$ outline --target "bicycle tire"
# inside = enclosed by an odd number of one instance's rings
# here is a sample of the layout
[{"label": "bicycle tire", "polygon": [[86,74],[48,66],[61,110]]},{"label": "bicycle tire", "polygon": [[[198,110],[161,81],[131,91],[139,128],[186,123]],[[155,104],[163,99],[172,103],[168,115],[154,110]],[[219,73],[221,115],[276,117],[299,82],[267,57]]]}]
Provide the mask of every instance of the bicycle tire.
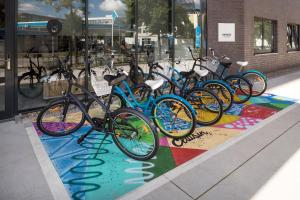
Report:
[{"label": "bicycle tire", "polygon": [[[259,74],[254,72],[245,72],[246,73],[242,74],[242,77],[246,78],[252,85],[252,96],[255,97],[260,96],[267,90],[267,86],[268,86],[267,82],[265,78]],[[256,76],[260,78],[257,78],[263,81],[263,85],[262,89],[257,90],[256,88],[257,84],[255,82],[255,78],[253,79],[248,76],[253,76],[255,77]]]},{"label": "bicycle tire", "polygon": [[[71,113],[73,121],[69,122],[65,122],[67,121],[61,122],[54,122],[52,117],[45,118],[46,111],[50,111],[50,115],[51,114],[51,109],[55,109],[52,111],[57,113],[53,113],[53,115],[57,115],[58,114],[56,111],[55,108],[56,106],[61,105],[64,109],[67,103],[67,99],[61,99],[50,104],[40,111],[37,118],[37,126],[39,130],[46,134],[50,136],[58,137],[68,135],[78,130],[84,124],[85,120],[84,114],[81,111],[79,107],[76,103],[72,102],[68,102],[69,106],[72,105],[76,107],[81,113],[81,115],[77,113]],[[58,131],[57,129],[61,129],[60,128],[64,129],[62,131]],[[79,120],[75,117],[80,117]],[[67,119],[66,115],[64,118]],[[67,111],[69,110],[67,107]]]},{"label": "bicycle tire", "polygon": [[[110,121],[110,130],[114,130],[112,136],[113,140],[117,146],[124,154],[133,159],[141,161],[145,161],[150,159],[154,157],[159,148],[158,135],[155,129],[151,123],[148,118],[147,118],[141,113],[133,109],[129,108],[121,108],[112,113],[112,117],[113,121]],[[136,145],[133,149],[129,149],[129,144],[133,144],[134,140],[144,140],[146,141],[141,141],[138,147]],[[142,152],[141,154],[137,154],[138,148],[149,147],[151,151]],[[127,133],[129,127],[130,127],[129,132],[131,133]],[[122,125],[124,127],[122,130],[121,128]],[[128,117],[126,120],[123,118]],[[125,126],[127,126],[125,130]],[[128,139],[130,140],[128,143]]]},{"label": "bicycle tire", "polygon": [[217,96],[217,95],[210,91],[206,89],[202,88],[195,88],[187,93],[185,98],[188,100],[195,110],[196,112],[196,116],[197,122],[199,125],[206,126],[210,126],[216,124],[222,118],[223,114],[223,108],[222,103]]},{"label": "bicycle tire", "polygon": [[[43,93],[43,84],[44,83],[40,82],[39,76],[36,74],[35,74],[28,72],[29,73],[25,73],[18,79],[18,83],[17,85],[19,93],[23,96],[27,98],[35,98],[39,96]],[[26,82],[29,78],[30,79],[29,88],[27,89],[24,87],[22,86],[27,85],[28,85]],[[33,90],[35,90],[34,88],[38,89],[34,92]],[[25,82],[23,85],[22,81],[25,81]],[[36,82],[34,82],[34,80],[36,80]],[[33,84],[32,82],[31,84],[31,80],[33,82]]]},{"label": "bicycle tire", "polygon": [[[162,133],[168,137],[176,139],[180,139],[188,136],[194,132],[197,123],[195,114],[190,105],[186,105],[184,102],[179,99],[168,96],[163,97],[154,103],[152,110],[152,117],[155,125],[159,128]],[[174,119],[176,121],[170,121]]]},{"label": "bicycle tire", "polygon": [[209,82],[204,82],[202,86],[203,88],[207,89],[217,95],[217,96],[221,102],[222,103],[223,111],[224,112],[230,109],[232,105],[233,101],[233,96],[231,92],[231,88],[228,86],[222,83],[213,81],[207,81]]},{"label": "bicycle tire", "polygon": [[[237,104],[241,104],[247,102],[252,96],[252,86],[250,82],[245,78],[239,75],[232,75],[225,77],[225,79],[224,79],[230,86],[234,92],[233,95],[233,102]],[[243,98],[244,97],[246,98]]]}]

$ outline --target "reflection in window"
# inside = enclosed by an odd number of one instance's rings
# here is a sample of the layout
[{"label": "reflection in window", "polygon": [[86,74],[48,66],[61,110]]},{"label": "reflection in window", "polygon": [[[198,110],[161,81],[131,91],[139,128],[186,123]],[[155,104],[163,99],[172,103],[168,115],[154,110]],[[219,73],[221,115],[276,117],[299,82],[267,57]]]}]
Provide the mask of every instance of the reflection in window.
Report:
[{"label": "reflection in window", "polygon": [[[19,110],[22,110],[40,107],[46,104],[48,100],[62,95],[63,91],[67,89],[67,82],[59,70],[63,66],[59,65],[59,61],[64,61],[68,54],[72,57],[65,63],[73,69],[76,76],[77,70],[84,67],[84,39],[83,34],[84,14],[85,4],[80,0],[59,1],[49,0],[25,0],[18,0],[17,30],[18,74],[18,78]],[[51,36],[47,30],[47,26],[48,20],[57,19],[62,23],[62,31],[56,36]]]},{"label": "reflection in window", "polygon": [[[191,55],[187,49],[189,47],[194,48],[198,53],[202,53],[202,55],[205,55],[206,47],[205,39],[206,35],[206,1],[202,0],[189,1],[177,0],[175,6],[175,58],[180,57],[187,59],[191,59]],[[201,37],[200,46],[196,48],[196,37],[195,30],[198,25],[201,29]],[[202,50],[204,52],[199,52]]]},{"label": "reflection in window", "polygon": [[288,51],[299,51],[300,49],[299,44],[300,34],[299,36],[300,25],[292,24],[288,24],[287,27],[287,45]]},{"label": "reflection in window", "polygon": [[270,20],[262,18],[255,18],[254,21],[254,51],[256,54],[263,53],[272,53],[277,51],[276,46],[277,34],[276,25],[277,27],[277,22],[273,20]]}]

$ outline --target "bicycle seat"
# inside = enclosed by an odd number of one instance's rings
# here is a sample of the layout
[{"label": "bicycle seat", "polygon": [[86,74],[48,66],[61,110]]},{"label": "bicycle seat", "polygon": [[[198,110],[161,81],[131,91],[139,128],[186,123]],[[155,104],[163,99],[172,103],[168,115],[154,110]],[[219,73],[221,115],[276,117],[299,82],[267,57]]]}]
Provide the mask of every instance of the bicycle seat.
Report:
[{"label": "bicycle seat", "polygon": [[163,79],[160,79],[156,80],[149,80],[145,81],[145,84],[149,86],[153,91],[159,88],[163,85],[164,81]]},{"label": "bicycle seat", "polygon": [[203,69],[197,68],[193,70],[201,77],[204,77],[208,75],[209,71],[207,69]]},{"label": "bicycle seat", "polygon": [[192,71],[184,72],[186,71],[181,71],[180,74],[181,75],[185,78],[188,79],[192,78],[197,77],[197,73],[194,72],[196,71]]},{"label": "bicycle seat", "polygon": [[246,62],[241,61],[237,61],[236,63],[241,66],[244,67],[248,65],[250,63],[246,61]]},{"label": "bicycle seat", "polygon": [[220,64],[222,65],[226,68],[230,68],[230,67],[232,64],[232,62],[230,61],[221,61]]},{"label": "bicycle seat", "polygon": [[120,74],[118,75],[105,75],[104,78],[108,83],[109,86],[112,86],[117,84],[124,80],[126,80],[127,76],[124,74]]}]

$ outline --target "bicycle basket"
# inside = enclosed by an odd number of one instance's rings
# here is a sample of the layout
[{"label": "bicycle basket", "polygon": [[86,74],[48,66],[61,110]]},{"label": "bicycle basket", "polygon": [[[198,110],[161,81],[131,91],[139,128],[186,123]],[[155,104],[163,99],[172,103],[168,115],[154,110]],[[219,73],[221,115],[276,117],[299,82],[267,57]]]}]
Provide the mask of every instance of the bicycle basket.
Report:
[{"label": "bicycle basket", "polygon": [[101,76],[96,76],[92,75],[91,78],[91,84],[97,96],[103,96],[111,93],[112,86],[109,86],[107,81],[103,79],[103,76],[99,77]]},{"label": "bicycle basket", "polygon": [[209,70],[213,72],[217,72],[219,70],[220,66],[220,62],[218,60],[208,57],[204,58],[206,59],[206,62],[202,62],[202,65],[208,69]]}]

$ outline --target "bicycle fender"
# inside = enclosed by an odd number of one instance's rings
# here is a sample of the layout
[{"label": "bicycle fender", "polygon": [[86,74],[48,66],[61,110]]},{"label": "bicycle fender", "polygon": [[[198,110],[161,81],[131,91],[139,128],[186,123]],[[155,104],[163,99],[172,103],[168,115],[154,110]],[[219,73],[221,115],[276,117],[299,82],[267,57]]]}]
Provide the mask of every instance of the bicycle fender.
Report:
[{"label": "bicycle fender", "polygon": [[177,95],[171,94],[167,94],[156,98],[154,103],[156,104],[159,101],[166,98],[172,98],[179,101],[183,102],[192,112],[195,116],[196,114],[196,112],[190,103],[185,99]]}]

